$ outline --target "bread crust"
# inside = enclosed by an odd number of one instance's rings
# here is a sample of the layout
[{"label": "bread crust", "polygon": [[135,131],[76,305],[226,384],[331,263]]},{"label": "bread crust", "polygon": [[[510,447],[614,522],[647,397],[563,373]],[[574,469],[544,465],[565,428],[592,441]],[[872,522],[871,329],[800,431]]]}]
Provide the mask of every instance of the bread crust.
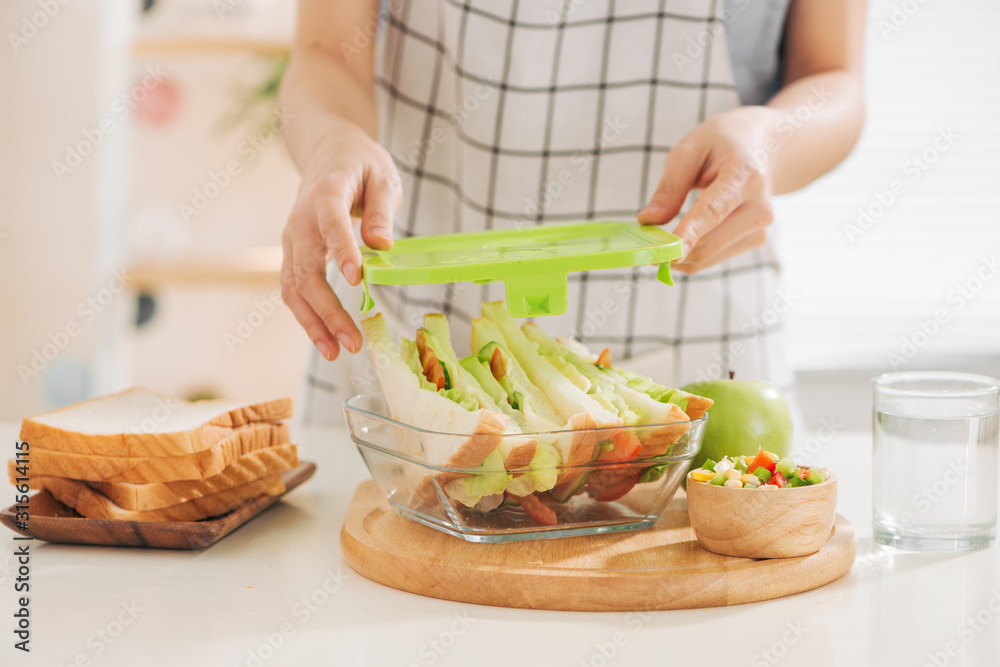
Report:
[{"label": "bread crust", "polygon": [[670,408],[669,418],[673,423],[668,423],[653,431],[642,441],[642,447],[637,458],[643,459],[663,455],[673,443],[680,439],[690,428],[687,414],[677,404],[669,404]]},{"label": "bread crust", "polygon": [[[192,454],[173,456],[113,457],[73,453],[32,448],[31,461],[31,475],[68,478],[96,482],[123,482],[140,484],[189,480],[205,480],[220,473],[229,465],[249,452],[288,443],[290,439],[288,426],[284,424],[252,423],[233,429],[228,429],[228,436],[208,449]],[[11,460],[7,470],[13,476]]]},{"label": "bread crust", "polygon": [[121,507],[83,483],[75,480],[58,478],[47,478],[45,488],[58,500],[87,518],[146,522],[153,521],[197,521],[224,514],[262,495],[279,495],[285,491],[285,486],[279,474],[269,476],[232,488],[175,505],[155,510],[129,510]]},{"label": "bread crust", "polygon": [[[480,410],[479,420],[472,434],[448,460],[444,467],[453,468],[473,468],[481,465],[484,459],[496,450],[503,438],[506,425],[506,416],[486,410]],[[438,504],[445,504],[443,488],[448,482],[471,475],[464,473],[444,472],[425,475],[420,481],[415,484],[408,504],[413,509],[426,512]],[[424,438],[434,438],[434,435],[424,434]]]},{"label": "bread crust", "polygon": [[[84,482],[90,487],[124,509],[131,510],[153,510],[171,506],[216,493],[297,467],[299,463],[297,448],[295,444],[283,444],[247,453],[225,468],[222,472],[203,481],[185,480],[170,482],[156,482],[145,484],[110,482]],[[41,490],[53,477],[32,475],[28,483],[30,488]]]},{"label": "bread crust", "polygon": [[[234,405],[232,401],[214,401],[220,405],[218,414],[195,428],[180,432],[141,432],[139,423],[124,425],[122,434],[98,434],[69,431],[49,425],[40,420],[48,416],[84,407],[108,403],[110,409],[116,399],[141,389],[134,388],[126,391],[85,401],[48,413],[23,419],[19,439],[29,442],[33,451],[42,450],[103,456],[128,457],[150,456],[154,457],[177,456],[196,453],[207,450],[229,437],[233,429],[256,423],[276,423],[293,415],[292,399],[285,398]],[[180,409],[193,403],[162,395],[165,409]],[[195,402],[203,406],[205,402]]]}]

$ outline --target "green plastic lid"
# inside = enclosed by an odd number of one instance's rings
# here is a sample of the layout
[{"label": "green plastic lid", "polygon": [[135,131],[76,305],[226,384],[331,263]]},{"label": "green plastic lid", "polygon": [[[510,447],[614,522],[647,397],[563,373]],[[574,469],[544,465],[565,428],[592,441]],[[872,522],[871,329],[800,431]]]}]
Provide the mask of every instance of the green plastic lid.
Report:
[{"label": "green plastic lid", "polygon": [[[579,223],[538,225],[519,229],[414,237],[398,240],[391,250],[383,251],[362,247],[364,281],[368,284],[403,285],[502,280],[505,284],[507,307],[511,315],[518,318],[561,314],[567,311],[567,275],[574,272],[659,264],[658,279],[672,286],[669,262],[682,256],[682,240],[658,226],[620,221]],[[366,310],[371,300],[366,296]]]}]

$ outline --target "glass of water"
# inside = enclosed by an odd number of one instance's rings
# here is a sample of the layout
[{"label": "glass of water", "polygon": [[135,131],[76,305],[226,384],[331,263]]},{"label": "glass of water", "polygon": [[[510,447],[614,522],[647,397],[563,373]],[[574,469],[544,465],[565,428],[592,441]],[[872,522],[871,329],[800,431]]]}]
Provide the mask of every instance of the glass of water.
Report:
[{"label": "glass of water", "polygon": [[997,518],[998,439],[1000,431],[1000,380],[980,375],[949,372],[901,372],[881,375],[873,379],[873,531],[876,542],[903,549],[931,551],[966,551],[989,547],[995,538]]}]

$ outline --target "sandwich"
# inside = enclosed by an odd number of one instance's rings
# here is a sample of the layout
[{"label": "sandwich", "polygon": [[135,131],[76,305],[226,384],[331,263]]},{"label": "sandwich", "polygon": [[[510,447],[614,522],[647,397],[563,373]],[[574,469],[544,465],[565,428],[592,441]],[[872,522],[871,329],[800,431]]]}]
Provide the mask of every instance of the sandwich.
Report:
[{"label": "sandwich", "polygon": [[662,385],[649,378],[613,365],[607,349],[596,355],[574,339],[552,338],[536,325],[516,322],[502,302],[482,303],[482,315],[471,322],[470,355],[460,358],[454,349],[445,315],[428,313],[412,339],[402,338],[397,346],[381,314],[361,321],[366,342],[392,419],[420,430],[398,429],[400,447],[435,470],[431,473],[419,466],[406,466],[411,508],[421,511],[458,505],[480,512],[490,512],[504,505],[517,504],[540,523],[556,523],[557,515],[552,508],[583,492],[598,500],[613,501],[628,493],[636,484],[657,479],[656,470],[664,470],[661,458],[690,428],[690,420],[701,418],[713,401]]}]

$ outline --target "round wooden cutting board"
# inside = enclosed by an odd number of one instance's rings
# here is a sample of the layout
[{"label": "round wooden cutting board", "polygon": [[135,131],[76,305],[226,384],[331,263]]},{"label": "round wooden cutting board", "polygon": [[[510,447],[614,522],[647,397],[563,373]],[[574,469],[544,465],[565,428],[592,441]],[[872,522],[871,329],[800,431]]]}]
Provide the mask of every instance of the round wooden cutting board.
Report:
[{"label": "round wooden cutting board", "polygon": [[845,575],[854,563],[857,539],[852,525],[838,514],[830,540],[815,554],[795,558],[758,560],[723,556],[704,551],[697,543],[687,515],[686,496],[679,490],[656,525],[649,529],[591,536],[494,544],[473,544],[403,518],[389,507],[373,481],[358,486],[347,513],[340,539],[348,565],[366,578],[391,587],[431,597],[478,604],[536,609],[588,611],[662,610],[723,606],[766,600],[814,589]]}]

